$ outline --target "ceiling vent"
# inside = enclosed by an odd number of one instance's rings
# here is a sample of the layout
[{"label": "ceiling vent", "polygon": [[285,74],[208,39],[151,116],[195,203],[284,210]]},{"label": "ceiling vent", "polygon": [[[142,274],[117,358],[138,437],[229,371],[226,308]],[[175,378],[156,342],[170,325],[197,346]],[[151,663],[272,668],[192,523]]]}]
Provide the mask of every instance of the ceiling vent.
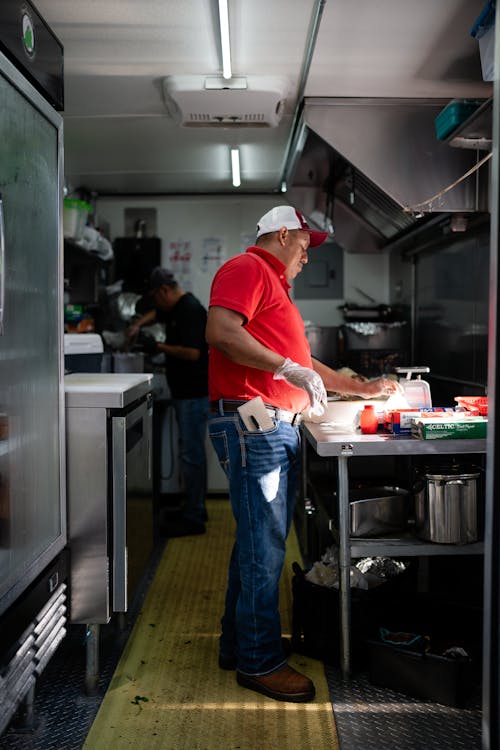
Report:
[{"label": "ceiling vent", "polygon": [[179,125],[186,127],[274,127],[278,125],[284,110],[286,98],[286,83],[283,79],[275,77],[234,77],[228,80],[215,76],[180,76],[168,76],[163,79],[163,90],[164,100],[168,115]]}]

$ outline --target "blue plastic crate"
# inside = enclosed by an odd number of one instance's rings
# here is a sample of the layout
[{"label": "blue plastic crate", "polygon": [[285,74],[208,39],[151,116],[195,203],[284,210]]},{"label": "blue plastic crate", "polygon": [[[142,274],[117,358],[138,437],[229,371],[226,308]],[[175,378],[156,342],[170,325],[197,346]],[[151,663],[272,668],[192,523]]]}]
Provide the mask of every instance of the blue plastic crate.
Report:
[{"label": "blue plastic crate", "polygon": [[435,119],[435,129],[438,140],[444,140],[458,127],[464,122],[477,110],[481,103],[475,100],[470,100],[458,99],[450,102],[439,114]]}]

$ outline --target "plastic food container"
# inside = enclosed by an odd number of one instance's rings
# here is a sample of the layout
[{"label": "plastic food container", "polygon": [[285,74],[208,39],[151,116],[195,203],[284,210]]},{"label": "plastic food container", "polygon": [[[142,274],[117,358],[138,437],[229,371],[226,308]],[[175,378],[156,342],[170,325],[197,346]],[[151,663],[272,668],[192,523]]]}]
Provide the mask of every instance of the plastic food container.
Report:
[{"label": "plastic food container", "polygon": [[468,411],[479,416],[488,416],[488,397],[481,397],[477,396],[471,397],[460,396],[453,398],[457,403]]},{"label": "plastic food container", "polygon": [[479,16],[475,21],[471,31],[471,36],[478,40],[480,53],[483,81],[494,81],[494,58],[495,36],[495,0],[487,0]]},{"label": "plastic food container", "polygon": [[435,119],[435,129],[438,140],[443,140],[455,130],[460,125],[472,115],[475,110],[477,110],[481,103],[475,100],[456,99],[450,102],[439,114]]},{"label": "plastic food container", "polygon": [[64,236],[75,240],[81,240],[91,206],[84,201],[76,199],[65,198],[63,204],[63,232]]},{"label": "plastic food container", "polygon": [[360,420],[359,420],[361,432],[364,434],[373,434],[377,432],[378,428],[378,418],[373,405],[366,405],[360,415]]}]

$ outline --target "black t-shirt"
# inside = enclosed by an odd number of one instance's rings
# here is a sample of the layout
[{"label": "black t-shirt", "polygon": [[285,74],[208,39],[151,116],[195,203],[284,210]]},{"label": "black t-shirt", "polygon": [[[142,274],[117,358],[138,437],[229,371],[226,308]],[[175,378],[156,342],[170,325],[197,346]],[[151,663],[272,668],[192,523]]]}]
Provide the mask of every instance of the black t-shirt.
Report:
[{"label": "black t-shirt", "polygon": [[172,357],[166,354],[165,371],[169,387],[173,398],[192,398],[208,396],[208,348],[205,338],[205,332],[207,320],[207,311],[192,293],[186,292],[169,312],[157,308],[157,320],[165,325],[166,335],[166,345],[178,345],[200,349],[201,357],[195,362]]}]

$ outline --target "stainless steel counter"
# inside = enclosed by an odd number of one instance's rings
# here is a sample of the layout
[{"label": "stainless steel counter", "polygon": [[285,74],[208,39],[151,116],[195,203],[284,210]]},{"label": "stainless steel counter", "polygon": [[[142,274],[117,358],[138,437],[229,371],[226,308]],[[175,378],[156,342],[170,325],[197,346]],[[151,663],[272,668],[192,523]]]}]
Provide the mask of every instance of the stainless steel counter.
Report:
[{"label": "stainless steel counter", "polygon": [[403,455],[431,455],[477,453],[486,453],[486,439],[429,440],[421,440],[405,436],[378,433],[374,434],[362,434],[358,432],[342,432],[336,427],[330,423],[318,424],[303,422],[303,434],[319,456],[329,457],[352,456]]},{"label": "stainless steel counter", "polygon": [[147,395],[152,389],[153,374],[149,373],[73,373],[65,376],[64,383],[67,407],[73,407],[94,408],[98,407],[111,408],[123,408]]},{"label": "stainless steel counter", "polygon": [[403,456],[486,453],[486,439],[424,440],[387,434],[364,435],[358,432],[343,432],[330,423],[318,424],[303,422],[301,427],[303,438],[302,444],[303,496],[307,494],[308,472],[306,449],[309,442],[319,457],[336,457],[338,464],[339,588],[341,641],[340,646],[340,665],[343,676],[347,677],[350,672],[350,569],[352,556],[358,557],[382,555],[418,556],[460,554],[479,554],[483,552],[483,544],[457,545],[446,545],[434,543],[424,543],[415,538],[387,539],[351,539],[349,533],[350,524],[348,462],[351,457],[399,455]]}]

